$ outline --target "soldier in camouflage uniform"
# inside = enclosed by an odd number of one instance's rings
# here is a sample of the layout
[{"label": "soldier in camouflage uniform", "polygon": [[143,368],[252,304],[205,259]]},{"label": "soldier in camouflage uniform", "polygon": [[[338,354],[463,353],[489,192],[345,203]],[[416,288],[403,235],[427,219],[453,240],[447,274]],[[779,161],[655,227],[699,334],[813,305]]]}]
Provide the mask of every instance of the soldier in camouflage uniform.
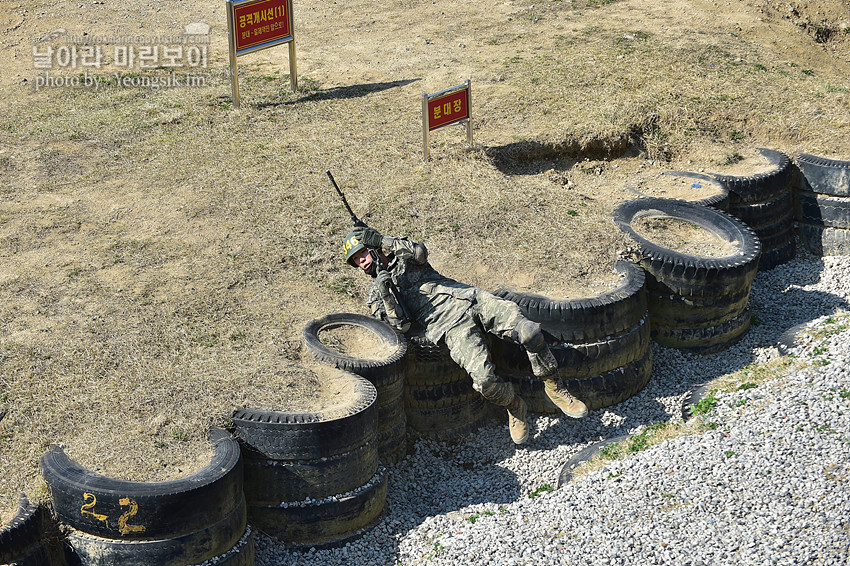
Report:
[{"label": "soldier in camouflage uniform", "polygon": [[363,226],[356,228],[346,236],[343,247],[347,263],[362,269],[374,278],[367,300],[372,314],[406,333],[413,321],[424,327],[426,338],[435,344],[444,341],[453,360],[466,370],[472,378],[474,388],[489,401],[507,409],[511,438],[517,444],[523,444],[528,439],[527,412],[526,402],[515,393],[512,384],[497,377],[482,331],[522,344],[527,352],[535,375],[544,379],[547,396],[568,416],[580,418],[587,414],[586,406],[560,387],[553,378],[557,370],[557,362],[546,344],[539,324],[525,318],[515,303],[497,297],[483,290],[455,281],[440,274],[428,263],[426,247],[409,239],[383,236],[375,229]]}]

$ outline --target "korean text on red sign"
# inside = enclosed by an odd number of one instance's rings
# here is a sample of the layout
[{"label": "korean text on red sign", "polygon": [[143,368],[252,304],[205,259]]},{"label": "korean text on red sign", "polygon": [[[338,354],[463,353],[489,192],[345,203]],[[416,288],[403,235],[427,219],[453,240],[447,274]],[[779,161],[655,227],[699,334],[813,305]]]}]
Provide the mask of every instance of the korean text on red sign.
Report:
[{"label": "korean text on red sign", "polygon": [[428,101],[428,129],[432,130],[448,124],[469,118],[468,89],[463,89]]},{"label": "korean text on red sign", "polygon": [[234,19],[236,48],[236,52],[270,42],[287,38],[291,35],[288,7],[288,0],[259,0],[255,2],[246,2],[234,6]]}]

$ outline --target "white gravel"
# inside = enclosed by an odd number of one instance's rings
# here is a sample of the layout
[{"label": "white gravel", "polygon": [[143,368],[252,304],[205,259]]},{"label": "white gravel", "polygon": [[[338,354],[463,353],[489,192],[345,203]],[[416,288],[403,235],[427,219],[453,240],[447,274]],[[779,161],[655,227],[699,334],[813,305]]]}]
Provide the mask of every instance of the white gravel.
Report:
[{"label": "white gravel", "polygon": [[579,420],[532,415],[533,437],[527,446],[514,447],[504,426],[495,422],[455,447],[421,440],[404,461],[390,468],[387,508],[378,523],[351,543],[332,549],[292,549],[261,535],[257,538],[257,565],[507,565],[576,564],[611,565],[848,564],[850,560],[850,393],[847,358],[850,349],[850,327],[826,339],[811,339],[791,352],[807,365],[750,389],[716,394],[720,401],[705,418],[718,425],[714,430],[678,437],[635,454],[554,490],[565,461],[594,442],[636,432],[658,421],[681,422],[681,407],[688,392],[704,383],[754,363],[766,362],[780,355],[775,345],[781,333],[800,323],[827,324],[828,316],[847,308],[850,291],[850,256],[817,258],[799,250],[796,260],[756,276],[750,301],[758,321],[739,344],[718,354],[696,356],[654,345],[653,376],[645,389],[632,399]]}]

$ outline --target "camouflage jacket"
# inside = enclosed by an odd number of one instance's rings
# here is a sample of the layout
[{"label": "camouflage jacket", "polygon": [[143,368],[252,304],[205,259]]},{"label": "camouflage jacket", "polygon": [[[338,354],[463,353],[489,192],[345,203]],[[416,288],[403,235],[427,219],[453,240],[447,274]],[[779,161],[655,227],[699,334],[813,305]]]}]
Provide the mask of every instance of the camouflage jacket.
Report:
[{"label": "camouflage jacket", "polygon": [[384,237],[382,249],[389,259],[388,269],[399,292],[400,297],[412,320],[405,321],[400,308],[396,303],[392,296],[382,297],[375,280],[370,287],[367,300],[372,315],[388,322],[403,332],[408,330],[410,323],[418,323],[425,331],[426,338],[436,344],[443,336],[471,307],[479,290],[474,287],[456,281],[442,275],[427,262],[427,250],[420,263],[414,259],[417,244],[408,238],[396,238]]}]

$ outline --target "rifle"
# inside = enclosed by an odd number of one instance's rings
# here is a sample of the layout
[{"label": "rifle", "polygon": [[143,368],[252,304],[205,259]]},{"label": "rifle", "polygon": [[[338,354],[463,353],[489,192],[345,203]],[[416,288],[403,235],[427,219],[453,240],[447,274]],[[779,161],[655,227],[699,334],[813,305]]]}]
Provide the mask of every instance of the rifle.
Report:
[{"label": "rifle", "polygon": [[[357,217],[350,206],[344,194],[337,184],[330,170],[327,170],[326,173],[341,199],[349,214],[353,222],[354,227],[368,227],[368,225]],[[390,293],[401,310],[403,315],[407,322],[412,322],[410,314],[402,300],[398,289],[394,283],[390,280],[389,289]],[[376,274],[381,265],[377,253],[370,249],[369,252],[376,267]]]},{"label": "rifle", "polygon": [[346,208],[349,213],[355,227],[367,227],[366,223],[359,219],[355,214],[351,208],[344,194],[339,187],[336,182],[330,170],[327,170],[326,173],[341,199]]}]

